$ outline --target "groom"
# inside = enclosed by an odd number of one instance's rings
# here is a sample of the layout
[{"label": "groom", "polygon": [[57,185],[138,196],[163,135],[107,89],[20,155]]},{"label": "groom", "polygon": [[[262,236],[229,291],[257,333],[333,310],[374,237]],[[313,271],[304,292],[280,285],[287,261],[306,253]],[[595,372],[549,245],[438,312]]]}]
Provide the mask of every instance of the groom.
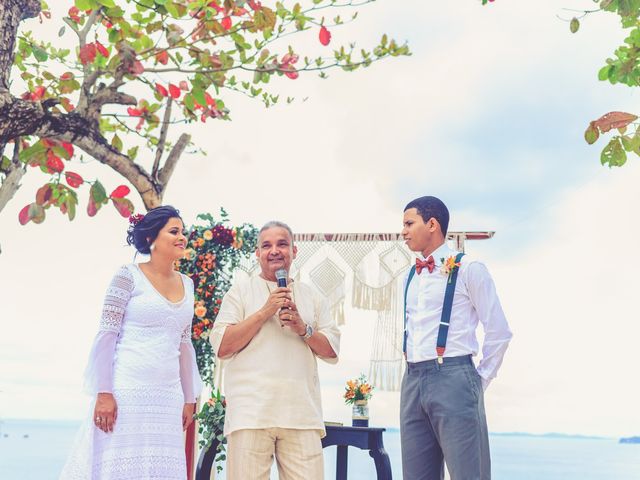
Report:
[{"label": "groom", "polygon": [[[411,201],[405,208],[402,234],[408,248],[420,254],[408,275],[403,293],[405,306],[405,326],[403,346],[407,367],[402,383],[400,417],[403,478],[413,480],[443,480],[445,464],[453,480],[489,480],[491,476],[488,434],[484,407],[483,392],[497,373],[512,335],[496,293],[493,281],[485,265],[449,248],[445,242],[450,214],[444,203],[436,197],[424,196]],[[472,359],[479,351],[476,330],[480,322],[485,332],[482,348],[482,359],[476,368]]]}]

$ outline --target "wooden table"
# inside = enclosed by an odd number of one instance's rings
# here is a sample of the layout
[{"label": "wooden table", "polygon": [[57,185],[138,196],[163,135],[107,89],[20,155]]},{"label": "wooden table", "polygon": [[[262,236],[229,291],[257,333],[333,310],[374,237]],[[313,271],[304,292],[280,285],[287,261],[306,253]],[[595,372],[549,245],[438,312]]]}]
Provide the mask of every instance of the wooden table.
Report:
[{"label": "wooden table", "polygon": [[337,446],[336,476],[336,480],[347,480],[348,447],[351,446],[365,450],[369,450],[369,455],[374,459],[378,480],[392,480],[392,475],[389,457],[384,448],[383,437],[384,428],[338,426],[326,426],[326,435],[322,440],[323,449],[330,446]]},{"label": "wooden table", "polygon": [[[384,448],[383,439],[384,428],[337,426],[325,426],[327,435],[322,440],[322,447],[337,446],[336,480],[347,480],[348,446],[368,450],[375,463],[378,480],[392,480],[392,475],[389,457]],[[214,441],[209,449],[201,451],[195,475],[196,480],[209,480],[214,464],[214,460],[218,442]]]}]

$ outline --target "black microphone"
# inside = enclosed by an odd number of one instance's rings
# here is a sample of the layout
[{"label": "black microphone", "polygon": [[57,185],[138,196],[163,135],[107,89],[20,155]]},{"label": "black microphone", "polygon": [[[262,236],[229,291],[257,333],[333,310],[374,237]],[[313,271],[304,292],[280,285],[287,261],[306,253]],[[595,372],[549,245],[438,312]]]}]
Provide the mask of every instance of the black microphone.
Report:
[{"label": "black microphone", "polygon": [[277,280],[277,284],[279,288],[286,288],[287,286],[288,272],[284,269],[279,269],[275,272],[275,276]]}]

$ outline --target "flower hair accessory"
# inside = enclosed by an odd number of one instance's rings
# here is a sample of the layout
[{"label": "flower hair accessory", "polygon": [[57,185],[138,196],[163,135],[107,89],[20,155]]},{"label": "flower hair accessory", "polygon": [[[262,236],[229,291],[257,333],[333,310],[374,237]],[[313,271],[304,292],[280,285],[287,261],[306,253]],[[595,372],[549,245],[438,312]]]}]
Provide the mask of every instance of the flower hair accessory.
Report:
[{"label": "flower hair accessory", "polygon": [[129,216],[129,221],[130,225],[134,227],[138,224],[144,219],[144,215],[142,214],[137,214]]}]

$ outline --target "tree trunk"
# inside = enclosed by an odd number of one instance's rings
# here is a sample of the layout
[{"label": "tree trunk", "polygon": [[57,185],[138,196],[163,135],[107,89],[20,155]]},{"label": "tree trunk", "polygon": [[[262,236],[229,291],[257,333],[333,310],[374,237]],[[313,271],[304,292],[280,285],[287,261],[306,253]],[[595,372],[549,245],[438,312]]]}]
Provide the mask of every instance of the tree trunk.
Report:
[{"label": "tree trunk", "polygon": [[31,18],[37,16],[41,10],[40,0],[2,0],[0,3],[0,92],[9,90],[9,80],[15,54],[15,41],[18,28],[21,21],[27,18]]}]

